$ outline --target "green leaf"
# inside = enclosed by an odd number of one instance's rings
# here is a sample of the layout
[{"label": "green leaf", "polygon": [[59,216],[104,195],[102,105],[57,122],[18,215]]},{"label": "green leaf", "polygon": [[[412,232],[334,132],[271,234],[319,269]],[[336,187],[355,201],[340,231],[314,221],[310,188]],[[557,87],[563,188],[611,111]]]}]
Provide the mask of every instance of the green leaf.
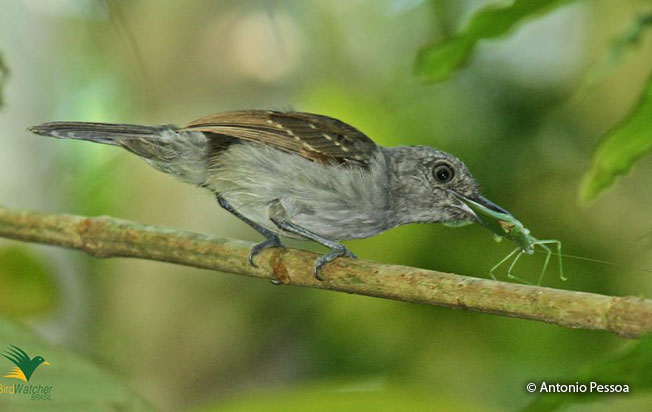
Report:
[{"label": "green leaf", "polygon": [[[556,411],[575,403],[591,402],[598,401],[604,402],[611,397],[622,397],[632,393],[641,394],[652,389],[652,338],[652,334],[635,343],[633,347],[610,359],[595,364],[576,376],[566,379],[550,380],[546,383],[578,383],[588,385],[593,381],[599,384],[628,384],[630,393],[610,394],[587,391],[583,393],[542,393],[530,404],[521,411],[524,412],[547,412]],[[537,382],[537,387],[540,387],[540,382]]]},{"label": "green leaf", "polygon": [[618,176],[627,174],[635,162],[652,151],[652,77],[650,77],[646,90],[638,104],[630,115],[610,130],[604,137],[594,152],[590,167],[583,179],[581,187],[581,200],[588,201],[595,199],[602,191],[611,186]]},{"label": "green leaf", "polygon": [[641,46],[644,35],[652,29],[652,12],[634,17],[627,28],[613,39],[603,58],[596,64],[590,68],[575,94],[574,100],[580,102],[587,98],[589,90],[596,86],[616,68],[624,62],[628,54],[631,54]]},{"label": "green leaf", "polygon": [[[51,387],[51,400],[32,400],[31,395],[22,393],[8,393],[7,387],[17,384],[26,384],[22,381],[12,378],[0,377],[0,386],[4,390],[0,395],[0,411],[35,412],[39,411],[58,412],[81,411],[90,412],[110,412],[114,411],[129,412],[151,412],[156,411],[145,402],[116,377],[85,360],[71,353],[48,344],[36,337],[27,329],[0,317],[0,349],[3,353],[11,344],[25,351],[30,357],[41,356],[51,365],[42,364],[35,369],[27,385],[34,387]],[[13,368],[14,364],[4,357],[0,357],[0,376],[3,376]]]},{"label": "green leaf", "polygon": [[443,42],[427,46],[420,50],[416,59],[415,72],[425,80],[433,82],[447,79],[453,71],[466,63],[478,41],[485,39],[497,38],[506,34],[511,30],[529,19],[550,11],[570,0],[514,0],[511,4],[493,3],[481,9],[474,14],[462,32]]},{"label": "green leaf", "polygon": [[0,249],[0,314],[12,317],[22,317],[35,315],[48,311],[57,303],[58,291],[51,268],[36,254],[27,246],[12,246]]}]

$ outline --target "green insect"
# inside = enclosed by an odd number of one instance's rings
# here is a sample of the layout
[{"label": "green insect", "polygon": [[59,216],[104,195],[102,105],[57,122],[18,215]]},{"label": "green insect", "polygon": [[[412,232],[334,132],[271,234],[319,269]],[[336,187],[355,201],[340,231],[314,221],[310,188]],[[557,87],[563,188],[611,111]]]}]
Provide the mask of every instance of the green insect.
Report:
[{"label": "green insect", "polygon": [[503,238],[509,239],[518,245],[514,250],[490,269],[489,273],[492,279],[496,280],[495,271],[504,264],[513,258],[507,269],[507,277],[513,279],[526,283],[531,283],[514,275],[512,271],[522,255],[532,255],[535,250],[535,246],[538,246],[546,252],[546,257],[536,285],[540,285],[545,274],[552,254],[552,249],[547,245],[556,245],[560,278],[565,281],[563,271],[561,249],[561,241],[553,239],[540,240],[532,236],[529,229],[525,228],[521,222],[510,214],[503,213],[492,210],[480,204],[466,198],[461,200],[474,212],[481,224],[482,224],[494,233],[495,240],[499,241]]}]

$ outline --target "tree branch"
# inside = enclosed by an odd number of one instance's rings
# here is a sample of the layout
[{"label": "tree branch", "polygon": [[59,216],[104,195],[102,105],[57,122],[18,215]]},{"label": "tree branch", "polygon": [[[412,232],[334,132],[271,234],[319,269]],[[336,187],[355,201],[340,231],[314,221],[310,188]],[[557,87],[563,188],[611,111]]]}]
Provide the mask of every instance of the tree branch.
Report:
[{"label": "tree branch", "polygon": [[179,231],[163,227],[149,226],[107,217],[90,218],[71,215],[59,215],[10,209],[0,206],[0,237],[77,249],[97,257],[134,257],[167,262],[242,275],[277,280],[285,284],[333,290],[410,302],[455,308],[541,321],[573,328],[597,329],[612,332],[623,337],[633,338],[652,331],[652,301],[635,297],[615,297],[495,281],[415,268],[346,259],[338,259],[322,268],[325,281],[316,281],[312,275],[312,268],[316,254],[300,250],[279,248],[266,250],[256,257],[257,268],[249,265],[247,258],[251,244],[243,241],[227,240],[212,236]]}]

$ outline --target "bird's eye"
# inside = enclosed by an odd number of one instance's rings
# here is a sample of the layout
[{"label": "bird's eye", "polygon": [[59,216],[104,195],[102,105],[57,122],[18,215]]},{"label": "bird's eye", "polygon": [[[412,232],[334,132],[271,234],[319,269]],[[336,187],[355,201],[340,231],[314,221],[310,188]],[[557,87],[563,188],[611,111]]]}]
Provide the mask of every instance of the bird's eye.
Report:
[{"label": "bird's eye", "polygon": [[453,179],[454,175],[454,170],[449,164],[445,163],[438,163],[434,166],[433,173],[436,180],[440,183],[448,183]]}]

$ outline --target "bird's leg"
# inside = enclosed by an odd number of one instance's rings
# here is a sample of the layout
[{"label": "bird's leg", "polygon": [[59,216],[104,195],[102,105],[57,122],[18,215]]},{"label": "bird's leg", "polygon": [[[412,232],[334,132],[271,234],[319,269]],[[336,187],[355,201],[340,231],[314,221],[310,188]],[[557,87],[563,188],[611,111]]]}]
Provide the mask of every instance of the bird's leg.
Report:
[{"label": "bird's leg", "polygon": [[277,234],[244,216],[234,209],[232,205],[227,202],[220,194],[216,194],[218,202],[222,207],[260,233],[265,236],[266,240],[253,246],[248,257],[249,262],[252,266],[257,267],[253,260],[258,253],[264,249],[271,247],[283,247]]},{"label": "bird's leg", "polygon": [[270,207],[270,220],[282,230],[292,233],[321,244],[331,249],[331,251],[319,257],[315,262],[313,269],[313,274],[317,280],[323,280],[320,271],[323,266],[339,257],[344,256],[357,259],[357,256],[347,248],[339,243],[325,238],[318,235],[291,222],[287,215],[287,211],[280,201],[276,200]]}]

